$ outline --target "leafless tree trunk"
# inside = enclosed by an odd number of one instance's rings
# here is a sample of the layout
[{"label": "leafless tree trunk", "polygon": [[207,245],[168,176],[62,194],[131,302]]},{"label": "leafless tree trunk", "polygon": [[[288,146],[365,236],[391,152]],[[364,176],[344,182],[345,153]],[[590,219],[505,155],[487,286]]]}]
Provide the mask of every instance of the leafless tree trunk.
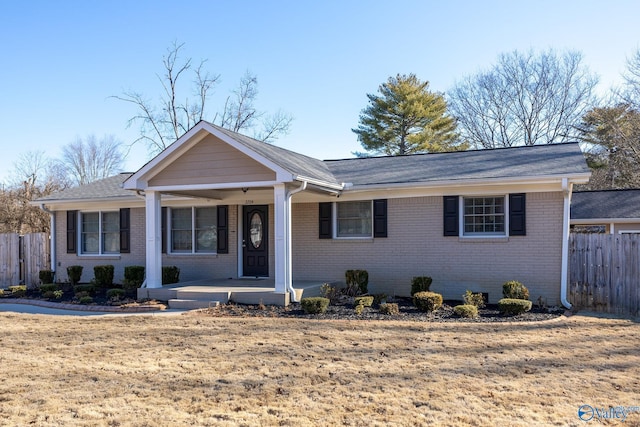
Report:
[{"label": "leafless tree trunk", "polygon": [[458,119],[458,126],[463,138],[477,148],[491,148],[564,142],[576,140],[578,134],[575,127],[594,102],[593,90],[598,81],[582,64],[582,54],[571,50],[559,57],[551,50],[537,55],[532,50],[526,54],[515,52],[501,55],[496,65],[489,71],[467,77],[449,92],[449,107],[451,114]]}]

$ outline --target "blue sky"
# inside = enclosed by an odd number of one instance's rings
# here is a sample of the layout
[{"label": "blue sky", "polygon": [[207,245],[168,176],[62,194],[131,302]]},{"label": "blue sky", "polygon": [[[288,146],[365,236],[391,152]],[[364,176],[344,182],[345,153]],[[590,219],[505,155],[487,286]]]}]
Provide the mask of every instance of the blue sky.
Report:
[{"label": "blue sky", "polygon": [[[20,153],[43,150],[51,157],[59,156],[60,148],[78,136],[113,134],[128,144],[138,136],[138,127],[127,128],[127,121],[137,112],[133,106],[110,98],[132,89],[156,99],[162,90],[155,75],[163,72],[161,59],[173,41],[185,42],[184,54],[195,59],[208,59],[208,70],[222,77],[211,104],[219,107],[247,69],[259,77],[258,107],[267,111],[283,110],[295,116],[291,132],[275,144],[318,158],[344,158],[361,149],[351,129],[357,126],[359,113],[367,104],[366,93],[375,93],[380,83],[396,73],[414,73],[421,79],[428,80],[432,91],[445,92],[458,80],[493,65],[500,53],[517,50],[574,49],[583,52],[585,64],[601,77],[600,92],[618,83],[626,61],[640,46],[640,1],[605,1],[455,1],[400,0],[388,1],[187,1],[4,1],[0,1],[0,39],[3,45],[0,66],[0,143],[4,151],[0,159],[0,179],[5,181]],[[148,160],[145,147],[132,150],[124,169],[135,170]]]}]

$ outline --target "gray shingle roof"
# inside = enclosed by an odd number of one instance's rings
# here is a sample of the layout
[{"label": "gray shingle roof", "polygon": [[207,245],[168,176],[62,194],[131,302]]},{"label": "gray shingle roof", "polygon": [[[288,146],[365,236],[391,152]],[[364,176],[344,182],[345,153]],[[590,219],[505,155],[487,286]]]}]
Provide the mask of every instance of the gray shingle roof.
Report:
[{"label": "gray shingle roof", "polygon": [[75,187],[43,197],[37,200],[43,202],[57,200],[86,200],[90,199],[97,200],[103,200],[115,198],[131,197],[135,197],[135,193],[130,190],[123,190],[122,183],[133,173],[122,173],[87,184]]},{"label": "gray shingle roof", "polygon": [[425,183],[439,181],[455,181],[518,177],[529,177],[589,173],[589,171],[578,143],[568,143],[488,150],[482,150],[389,157],[379,157],[325,161],[331,171],[339,182],[348,182],[357,185],[366,185],[408,183]]},{"label": "gray shingle roof", "polygon": [[574,192],[572,196],[571,209],[571,219],[587,219],[640,218],[640,189],[630,189],[626,190],[614,190],[594,191]]},{"label": "gray shingle roof", "polygon": [[327,166],[323,161],[270,144],[262,142],[246,136],[220,127],[209,123],[213,127],[240,143],[286,170],[294,175],[307,177],[333,184],[339,184]]}]

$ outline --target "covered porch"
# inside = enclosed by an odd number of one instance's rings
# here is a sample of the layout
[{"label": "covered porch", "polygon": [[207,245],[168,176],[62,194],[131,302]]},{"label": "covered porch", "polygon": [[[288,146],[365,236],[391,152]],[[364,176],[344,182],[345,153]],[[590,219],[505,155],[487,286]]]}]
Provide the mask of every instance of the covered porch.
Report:
[{"label": "covered porch", "polygon": [[289,305],[293,300],[298,301],[303,297],[321,296],[322,281],[294,281],[293,288],[295,299],[291,298],[290,293],[275,292],[275,279],[263,278],[265,279],[208,279],[185,282],[153,288],[138,288],[138,298],[149,298],[168,302],[170,308],[194,309],[205,308],[227,303],[277,305],[284,306]]}]

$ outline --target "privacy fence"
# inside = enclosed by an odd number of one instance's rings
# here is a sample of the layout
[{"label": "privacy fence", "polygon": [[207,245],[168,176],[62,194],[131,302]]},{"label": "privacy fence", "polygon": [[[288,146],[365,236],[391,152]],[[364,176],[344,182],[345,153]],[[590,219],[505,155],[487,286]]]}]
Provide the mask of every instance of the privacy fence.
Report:
[{"label": "privacy fence", "polygon": [[569,244],[569,301],[577,307],[602,312],[636,316],[640,315],[640,234],[593,234],[571,233]]},{"label": "privacy fence", "polygon": [[21,236],[17,234],[9,233],[7,234],[0,234],[0,288],[6,288],[13,285],[25,284],[29,287],[33,287],[39,284],[39,270],[50,269],[49,262],[49,242],[47,233],[32,233]]}]

